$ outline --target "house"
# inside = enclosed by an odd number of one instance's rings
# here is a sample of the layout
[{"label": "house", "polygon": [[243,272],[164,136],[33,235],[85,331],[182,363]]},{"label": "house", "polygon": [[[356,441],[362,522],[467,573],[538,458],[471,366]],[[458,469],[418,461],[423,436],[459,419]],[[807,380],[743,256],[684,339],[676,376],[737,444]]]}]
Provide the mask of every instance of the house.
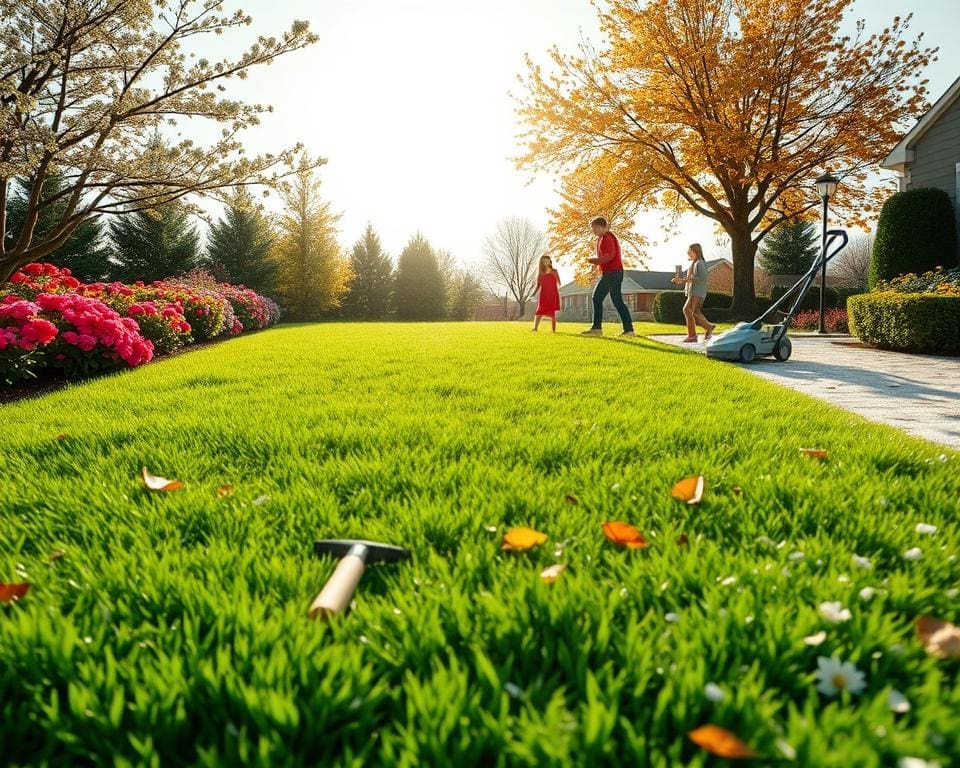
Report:
[{"label": "house", "polygon": [[900,191],[921,187],[934,187],[946,191],[952,200],[957,221],[960,227],[960,78],[958,78],[904,137],[881,163],[882,168],[895,171],[899,177]]},{"label": "house", "polygon": [[[483,302],[474,312],[473,320],[493,321],[514,320],[521,318],[520,308],[517,302],[506,296],[500,297],[492,294],[485,297]],[[535,299],[532,304],[528,302],[527,311],[531,310],[535,305]]]},{"label": "house", "polygon": [[[640,320],[651,319],[653,299],[659,292],[680,290],[671,281],[676,272],[643,271],[626,269],[622,289],[625,302],[634,319]],[[560,288],[561,304],[560,319],[571,321],[588,320],[592,318],[592,294],[595,282],[585,285],[573,281]],[[733,286],[733,266],[729,259],[716,259],[706,261],[708,272],[708,291],[731,293]],[[605,317],[612,319],[616,316],[609,298],[605,303]]]}]

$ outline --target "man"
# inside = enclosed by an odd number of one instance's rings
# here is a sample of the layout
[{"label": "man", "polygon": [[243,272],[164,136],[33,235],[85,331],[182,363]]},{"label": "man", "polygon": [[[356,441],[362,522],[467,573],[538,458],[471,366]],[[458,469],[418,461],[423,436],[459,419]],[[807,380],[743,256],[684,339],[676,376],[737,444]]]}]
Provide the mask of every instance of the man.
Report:
[{"label": "man", "polygon": [[608,224],[605,218],[599,217],[592,221],[591,226],[597,238],[597,255],[587,261],[600,267],[601,275],[593,293],[593,325],[589,330],[583,331],[583,335],[602,335],[602,316],[604,299],[609,295],[623,325],[623,332],[619,335],[631,337],[635,335],[630,313],[623,299],[621,292],[624,274],[619,242],[615,235],[609,231]]}]

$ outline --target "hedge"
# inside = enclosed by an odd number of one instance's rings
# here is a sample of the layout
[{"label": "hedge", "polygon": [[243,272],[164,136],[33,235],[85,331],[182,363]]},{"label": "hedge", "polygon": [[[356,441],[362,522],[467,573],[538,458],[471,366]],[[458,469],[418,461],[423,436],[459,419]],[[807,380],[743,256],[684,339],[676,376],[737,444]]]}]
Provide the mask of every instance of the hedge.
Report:
[{"label": "hedge", "polygon": [[[847,298],[854,292],[850,291],[841,291],[827,286],[824,297],[826,309],[845,309]],[[810,310],[819,310],[819,285],[812,285],[803,298],[799,307],[799,311]],[[781,298],[788,291],[791,286],[774,286],[771,290],[771,301]]]},{"label": "hedge", "polygon": [[940,266],[949,268],[957,263],[957,234],[953,208],[949,195],[944,190],[933,188],[918,188],[896,193],[886,200],[880,212],[869,275],[869,287],[874,288],[879,281],[889,280],[905,273],[922,273]]},{"label": "hedge", "polygon": [[850,331],[863,341],[885,349],[909,352],[960,355],[960,296],[914,293],[899,293],[887,291],[870,293],[851,297],[848,302]]},{"label": "hedge", "polygon": [[[685,324],[682,309],[687,298],[682,291],[664,291],[656,294],[652,306],[653,317],[656,322],[676,324]],[[704,302],[703,309],[729,309],[732,302],[732,296],[726,293],[718,292],[709,292]]]}]

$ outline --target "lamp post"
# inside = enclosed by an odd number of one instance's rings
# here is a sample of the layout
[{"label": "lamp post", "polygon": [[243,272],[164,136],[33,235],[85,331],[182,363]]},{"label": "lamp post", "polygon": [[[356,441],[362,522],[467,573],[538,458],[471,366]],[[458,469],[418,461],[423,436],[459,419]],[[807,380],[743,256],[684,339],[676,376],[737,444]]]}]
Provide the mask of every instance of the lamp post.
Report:
[{"label": "lamp post", "polygon": [[815,182],[818,193],[822,201],[822,222],[821,267],[819,301],[819,326],[818,333],[823,334],[827,333],[825,321],[826,256],[827,227],[828,213],[828,200],[836,191],[839,180],[828,172],[817,178]]}]

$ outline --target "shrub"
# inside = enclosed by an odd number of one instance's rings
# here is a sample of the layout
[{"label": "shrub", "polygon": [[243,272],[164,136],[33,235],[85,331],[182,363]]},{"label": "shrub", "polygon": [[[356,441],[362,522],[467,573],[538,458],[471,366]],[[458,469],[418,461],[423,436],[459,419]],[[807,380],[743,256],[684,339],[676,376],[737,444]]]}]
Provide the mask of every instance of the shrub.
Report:
[{"label": "shrub", "polygon": [[884,204],[879,218],[870,269],[869,284],[872,289],[881,281],[889,280],[903,274],[924,272],[938,266],[953,267],[957,261],[957,235],[953,207],[948,194],[943,190],[932,188],[918,188],[893,194]]},{"label": "shrub", "polygon": [[270,322],[270,313],[267,307],[265,299],[255,292],[240,286],[235,286],[228,284],[220,284],[220,292],[231,304],[237,321],[244,331],[258,330],[267,327]]},{"label": "shrub", "polygon": [[167,297],[182,303],[184,313],[194,329],[194,336],[199,340],[210,340],[224,334],[227,329],[232,327],[235,319],[232,306],[225,296],[221,286],[209,272],[201,269],[196,269],[180,277],[163,280],[159,285]]},{"label": "shrub", "polygon": [[[825,323],[827,331],[831,333],[849,333],[848,313],[846,309],[834,308],[825,311]],[[814,331],[819,329],[819,310],[805,310],[797,313],[791,326],[797,329]]]},{"label": "shrub", "polygon": [[943,295],[932,293],[900,293],[889,291],[879,291],[852,297],[848,303],[851,331],[863,341],[887,349],[901,351],[960,355],[960,295]]},{"label": "shrub", "polygon": [[48,320],[41,317],[39,306],[14,294],[5,296],[0,306],[0,378],[6,385],[11,385],[23,379],[35,377],[35,371],[43,366],[41,349],[49,344],[57,337],[58,328]]},{"label": "shrub", "polygon": [[875,290],[880,291],[891,291],[903,293],[935,293],[943,295],[960,295],[960,267],[948,271],[939,266],[937,269],[918,275],[910,273],[896,277],[888,281],[881,281],[876,285]]},{"label": "shrub", "polygon": [[29,263],[12,275],[6,287],[9,291],[23,298],[33,301],[40,293],[56,294],[71,293],[77,290],[82,284],[79,280],[73,277],[69,269],[61,268],[49,263]]},{"label": "shrub", "polygon": [[78,292],[82,295],[99,299],[123,317],[129,317],[136,321],[141,334],[153,343],[155,353],[165,354],[192,342],[191,326],[184,317],[181,304],[159,298],[158,291],[152,288],[138,287],[133,289],[123,284],[114,282],[109,284],[95,283],[81,286]]},{"label": "shrub", "polygon": [[[824,293],[824,303],[826,309],[845,308],[849,292],[842,292],[827,286]],[[819,310],[820,295],[819,285],[814,285],[809,288],[800,303],[798,311]],[[771,289],[770,296],[771,302],[780,299],[789,290],[790,286],[775,286]]]},{"label": "shrub", "polygon": [[[655,321],[664,323],[681,324],[686,323],[681,310],[687,298],[682,291],[662,291],[655,296],[652,306],[652,312]],[[714,309],[729,309],[732,302],[732,295],[719,292],[709,292],[704,302],[703,310]]]}]

